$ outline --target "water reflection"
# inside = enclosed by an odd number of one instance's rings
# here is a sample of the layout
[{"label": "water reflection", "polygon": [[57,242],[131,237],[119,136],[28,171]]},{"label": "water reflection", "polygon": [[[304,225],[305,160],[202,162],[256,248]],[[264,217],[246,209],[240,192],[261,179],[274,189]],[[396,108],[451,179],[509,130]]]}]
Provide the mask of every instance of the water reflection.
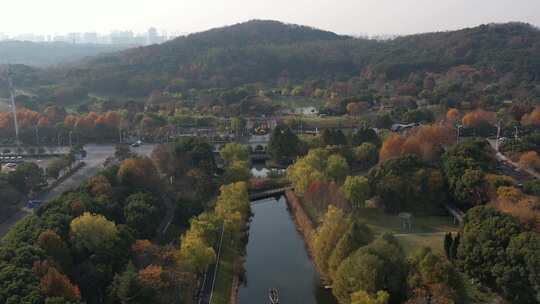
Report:
[{"label": "water reflection", "polygon": [[250,228],[250,236],[247,251],[246,269],[247,273],[247,284],[239,289],[239,304],[245,304],[268,303],[268,289],[273,288],[278,288],[280,297],[280,303],[331,304],[337,303],[328,292],[320,288],[319,279],[306,252],[303,240],[297,231],[287,209],[284,197],[278,200],[272,199],[256,202],[252,205],[253,217]]}]

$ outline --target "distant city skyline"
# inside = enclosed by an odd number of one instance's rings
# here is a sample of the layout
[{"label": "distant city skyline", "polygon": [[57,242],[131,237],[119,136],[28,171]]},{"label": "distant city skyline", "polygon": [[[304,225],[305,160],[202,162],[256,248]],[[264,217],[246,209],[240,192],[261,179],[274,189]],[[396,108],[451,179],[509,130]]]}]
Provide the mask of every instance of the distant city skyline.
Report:
[{"label": "distant city skyline", "polygon": [[20,0],[18,1],[4,1],[1,8],[4,13],[0,19],[0,31],[9,36],[31,33],[38,35],[53,35],[57,33],[86,32],[107,33],[111,30],[125,31],[130,30],[137,33],[147,32],[150,27],[155,27],[168,32],[192,33],[255,19],[268,19],[311,26],[340,34],[357,35],[378,35],[393,34],[402,35],[426,32],[453,30],[489,23],[500,23],[513,21],[530,23],[536,26],[540,26],[540,1],[536,0],[376,0],[272,0],[159,0],[148,1],[138,0],[54,0],[48,1]]},{"label": "distant city skyline", "polygon": [[145,45],[161,43],[185,34],[178,31],[174,32],[168,32],[165,30],[161,30],[161,31],[154,27],[150,27],[146,32],[135,32],[131,30],[113,30],[106,33],[99,33],[95,31],[85,32],[70,32],[62,34],[55,33],[53,34],[45,34],[25,33],[11,36],[4,33],[0,32],[0,41],[19,41],[42,42],[57,42],[80,43],[103,44],[124,44]]}]

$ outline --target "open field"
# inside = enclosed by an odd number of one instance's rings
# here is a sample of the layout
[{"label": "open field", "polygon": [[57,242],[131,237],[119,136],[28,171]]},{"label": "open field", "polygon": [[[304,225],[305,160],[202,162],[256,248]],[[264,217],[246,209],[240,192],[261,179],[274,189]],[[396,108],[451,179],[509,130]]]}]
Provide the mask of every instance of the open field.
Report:
[{"label": "open field", "polygon": [[317,98],[299,97],[275,97],[271,99],[273,104],[291,108],[306,107],[312,106],[316,108],[323,106],[325,102],[324,99]]}]

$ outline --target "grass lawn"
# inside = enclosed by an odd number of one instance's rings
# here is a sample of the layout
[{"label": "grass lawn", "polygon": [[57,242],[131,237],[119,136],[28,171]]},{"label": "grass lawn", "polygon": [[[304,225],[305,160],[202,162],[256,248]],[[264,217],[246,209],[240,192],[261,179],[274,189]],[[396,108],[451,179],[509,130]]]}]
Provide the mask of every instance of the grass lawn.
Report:
[{"label": "grass lawn", "polygon": [[[453,224],[453,218],[449,216],[423,216],[413,217],[412,222],[413,227],[411,231],[405,230],[401,228],[401,222],[397,215],[386,214],[380,210],[376,209],[365,209],[357,212],[352,216],[365,223],[371,228],[375,235],[381,235],[384,233],[392,233],[401,243],[407,253],[411,252],[423,246],[430,247],[437,252],[443,254],[443,241],[445,233],[450,232],[457,232],[460,226]],[[319,226],[322,217],[315,208],[306,203],[301,199],[304,210],[313,223],[315,227]]]},{"label": "grass lawn", "polygon": [[415,217],[413,214],[412,223],[412,231],[401,229],[401,221],[397,215],[386,214],[380,210],[376,209],[365,209],[354,213],[356,217],[367,224],[374,232],[377,236],[384,233],[393,233],[400,241],[406,252],[411,252],[423,246],[430,247],[439,253],[443,253],[443,242],[444,234],[448,232],[457,232],[460,226],[453,224],[452,216],[421,216]]},{"label": "grass lawn", "polygon": [[230,243],[229,239],[224,238],[222,248],[220,261],[217,275],[215,285],[215,287],[211,304],[228,304],[230,300],[231,296],[231,292],[233,279],[234,269],[233,270],[235,260],[240,254]]}]

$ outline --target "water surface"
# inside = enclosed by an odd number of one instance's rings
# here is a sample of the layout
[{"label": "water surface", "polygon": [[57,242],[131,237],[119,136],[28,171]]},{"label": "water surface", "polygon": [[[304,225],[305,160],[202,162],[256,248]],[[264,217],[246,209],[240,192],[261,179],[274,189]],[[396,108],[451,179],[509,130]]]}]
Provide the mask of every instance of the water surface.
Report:
[{"label": "water surface", "polygon": [[268,303],[268,289],[273,288],[278,288],[280,297],[280,304],[335,304],[336,302],[327,291],[321,289],[318,276],[306,252],[303,239],[298,232],[287,209],[285,198],[281,196],[280,200],[272,199],[254,202],[252,206],[253,217],[250,228],[250,235],[247,247],[247,258],[246,263],[247,281],[246,286],[240,287],[238,304],[258,304]]}]

